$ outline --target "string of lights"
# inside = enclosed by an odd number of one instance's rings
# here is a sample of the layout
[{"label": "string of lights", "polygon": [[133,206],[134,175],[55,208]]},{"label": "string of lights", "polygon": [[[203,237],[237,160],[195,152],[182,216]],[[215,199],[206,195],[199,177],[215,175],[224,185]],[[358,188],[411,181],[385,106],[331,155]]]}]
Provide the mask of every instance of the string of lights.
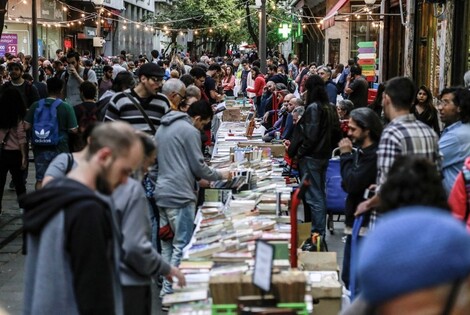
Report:
[{"label": "string of lights", "polygon": [[[97,12],[88,12],[73,6],[60,0],[54,0],[61,7],[63,12],[73,11],[78,13],[81,17],[71,20],[54,22],[50,21],[41,21],[40,23],[45,27],[74,27],[77,25],[81,25],[88,21],[93,20],[96,24],[100,23],[104,25],[105,21],[109,24],[113,22],[121,23],[120,27],[125,30],[132,25],[137,29],[141,29],[152,32],[159,31],[168,34],[172,32],[178,32],[182,34],[192,31],[196,35],[205,31],[212,33],[216,30],[227,29],[235,23],[241,26],[241,22],[249,16],[252,16],[260,14],[256,10],[248,15],[239,18],[233,21],[212,26],[202,27],[189,29],[173,28],[169,25],[175,23],[193,19],[199,19],[204,17],[204,15],[199,15],[181,19],[165,21],[154,21],[159,17],[154,15],[154,18],[143,21],[135,21],[119,14],[105,7],[100,7]],[[332,17],[338,20],[348,22],[352,18],[360,19],[364,15],[370,22],[379,24],[381,20],[376,20],[371,17],[374,11],[378,6],[361,8],[357,11],[352,13],[335,13]],[[297,12],[290,12],[290,16],[299,19],[303,29],[310,25],[317,25],[319,28],[324,21],[324,17],[304,15]],[[25,22],[31,24],[31,18],[20,16],[16,16],[13,11],[15,7],[22,4],[24,5],[28,4],[28,0],[18,0],[11,8],[8,12],[8,21]],[[268,23],[271,23],[275,20],[281,23],[292,23],[292,20],[287,20],[276,16],[272,14],[267,14]],[[276,4],[272,2],[271,7],[276,10]],[[315,22],[306,22],[313,18]],[[247,0],[242,6],[246,4],[250,0]]]}]

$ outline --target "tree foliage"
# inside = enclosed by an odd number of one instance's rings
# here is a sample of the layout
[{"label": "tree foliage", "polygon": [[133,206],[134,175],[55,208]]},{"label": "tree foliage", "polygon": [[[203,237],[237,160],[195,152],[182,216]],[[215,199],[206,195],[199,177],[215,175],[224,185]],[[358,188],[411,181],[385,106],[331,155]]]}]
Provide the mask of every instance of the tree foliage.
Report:
[{"label": "tree foliage", "polygon": [[[196,42],[202,45],[209,41],[215,43],[216,50],[219,54],[225,52],[225,47],[229,44],[239,45],[243,42],[258,44],[259,34],[259,22],[258,11],[254,8],[255,0],[181,0],[169,5],[163,5],[161,10],[145,18],[146,21],[151,23],[159,30],[165,31],[172,40],[172,44],[176,46],[176,39],[179,33],[191,30],[199,30],[193,33]],[[286,9],[279,8],[276,4],[279,0],[273,0],[266,5],[268,16],[272,16],[272,22],[267,24],[267,47],[273,49],[284,40],[278,34],[279,21],[285,20],[290,16]]]}]

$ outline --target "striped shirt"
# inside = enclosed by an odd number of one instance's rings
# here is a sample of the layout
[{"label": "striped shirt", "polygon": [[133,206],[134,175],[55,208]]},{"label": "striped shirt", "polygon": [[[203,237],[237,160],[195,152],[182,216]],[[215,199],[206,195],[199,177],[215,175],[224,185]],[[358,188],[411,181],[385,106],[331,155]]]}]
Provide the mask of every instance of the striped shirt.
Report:
[{"label": "striped shirt", "polygon": [[[424,123],[416,119],[413,114],[408,114],[396,118],[389,123],[382,133],[377,153],[377,190],[379,190],[381,185],[385,182],[389,171],[396,158],[400,156],[411,155],[429,159],[435,163],[439,171],[441,170],[441,157],[438,144],[438,136],[433,129]],[[375,210],[371,217],[371,223],[370,227],[373,227],[376,217]]]},{"label": "striped shirt", "polygon": [[[131,99],[122,92],[121,93],[117,93],[110,99],[108,107],[106,111],[104,121],[109,121],[122,120],[131,124],[134,128],[150,134],[152,133],[151,128],[145,119],[142,113],[135,105]],[[140,98],[133,89],[131,90],[124,91],[134,98],[134,100],[140,104],[154,125],[157,130],[159,126],[162,116],[170,110],[170,104],[168,99],[163,94],[159,93],[157,95],[144,99]]]}]

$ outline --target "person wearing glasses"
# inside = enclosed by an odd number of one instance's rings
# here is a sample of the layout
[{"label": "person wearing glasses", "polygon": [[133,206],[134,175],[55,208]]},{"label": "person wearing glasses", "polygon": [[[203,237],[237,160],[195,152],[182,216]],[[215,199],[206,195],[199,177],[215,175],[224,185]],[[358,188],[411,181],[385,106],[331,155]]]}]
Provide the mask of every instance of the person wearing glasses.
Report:
[{"label": "person wearing glasses", "polygon": [[[146,63],[140,67],[138,74],[139,82],[135,87],[115,94],[110,100],[105,114],[104,121],[110,121],[123,120],[129,122],[134,128],[145,132],[154,135],[154,130],[160,126],[160,120],[170,109],[170,103],[167,97],[160,92],[163,82],[163,78],[165,74],[164,69],[153,63]],[[137,107],[136,103],[138,103],[146,113],[151,123],[150,125],[142,111]]]},{"label": "person wearing glasses", "polygon": [[453,186],[458,173],[462,170],[466,157],[470,156],[470,90],[463,88],[444,88],[441,93],[438,109],[441,121],[444,123],[445,127],[439,140],[439,148],[443,156],[442,165],[443,184],[447,194],[449,194]]},{"label": "person wearing glasses", "polygon": [[162,88],[162,93],[167,97],[170,102],[170,106],[171,110],[178,110],[182,106],[186,106],[185,102],[186,100],[186,87],[182,81],[178,79],[173,78],[166,81]]}]

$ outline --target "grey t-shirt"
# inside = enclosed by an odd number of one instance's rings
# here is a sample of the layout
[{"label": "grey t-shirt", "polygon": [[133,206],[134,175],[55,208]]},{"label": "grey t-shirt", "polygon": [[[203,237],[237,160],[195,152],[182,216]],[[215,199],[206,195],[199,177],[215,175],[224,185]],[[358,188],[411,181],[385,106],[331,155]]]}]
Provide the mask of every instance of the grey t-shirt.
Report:
[{"label": "grey t-shirt", "polygon": [[[66,91],[66,98],[67,102],[73,106],[75,106],[83,102],[81,101],[79,86],[80,88],[80,82],[76,79],[74,75],[69,75],[67,80]],[[98,81],[96,75],[96,74],[91,68],[88,72],[87,77],[88,75],[87,81],[89,81],[96,84],[97,86]],[[79,72],[79,76],[83,79],[85,68],[80,68]]]},{"label": "grey t-shirt", "polygon": [[[55,157],[49,165],[46,171],[44,176],[50,176],[56,179],[57,178],[61,178],[65,176],[66,174],[66,170],[75,168],[78,165],[74,158],[73,160],[69,159],[69,155],[66,153],[61,153]],[[73,163],[71,167],[70,168],[69,163]]]}]

